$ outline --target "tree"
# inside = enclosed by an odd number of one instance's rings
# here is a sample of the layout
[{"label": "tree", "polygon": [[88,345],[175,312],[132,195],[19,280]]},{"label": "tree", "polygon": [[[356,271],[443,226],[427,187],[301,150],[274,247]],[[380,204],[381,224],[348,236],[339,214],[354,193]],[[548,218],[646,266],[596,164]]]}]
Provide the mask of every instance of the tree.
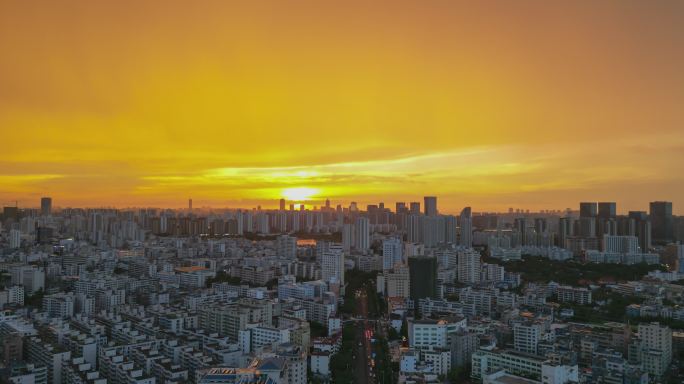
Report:
[{"label": "tree", "polygon": [[470,366],[461,366],[459,367],[454,367],[448,372],[447,377],[448,381],[453,384],[460,383],[464,382],[468,380],[470,376]]},{"label": "tree", "polygon": [[237,277],[230,276],[229,274],[224,271],[218,271],[215,277],[207,279],[207,287],[211,287],[212,283],[227,283],[233,285],[237,285],[241,284],[241,278]]},{"label": "tree", "polygon": [[408,339],[408,322],[405,320],[402,321],[402,327],[401,325],[400,332],[401,336],[402,336]]}]

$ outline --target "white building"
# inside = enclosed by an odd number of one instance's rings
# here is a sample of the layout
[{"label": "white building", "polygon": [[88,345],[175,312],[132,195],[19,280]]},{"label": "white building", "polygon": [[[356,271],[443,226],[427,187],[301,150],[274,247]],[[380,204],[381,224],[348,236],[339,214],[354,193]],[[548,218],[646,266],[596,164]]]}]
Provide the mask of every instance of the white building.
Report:
[{"label": "white building", "polygon": [[577,303],[582,305],[591,304],[592,300],[592,294],[590,290],[586,288],[580,287],[563,286],[559,286],[556,290],[557,296],[559,302],[572,302]]},{"label": "white building", "polygon": [[333,280],[342,284],[344,281],[344,253],[341,246],[338,244],[330,244],[329,249],[323,252],[321,258],[321,270],[322,279],[326,282]]},{"label": "white building", "polygon": [[634,236],[616,236],[604,235],[602,240],[603,244],[603,251],[607,253],[639,253],[639,244],[638,237]]},{"label": "white building", "polygon": [[74,314],[74,309],[75,299],[73,293],[65,294],[64,292],[52,295],[44,296],[42,301],[43,311],[47,312],[49,317],[64,319],[71,318]]},{"label": "white building", "polygon": [[455,317],[447,320],[443,319],[437,320],[427,319],[410,321],[408,329],[409,333],[409,344],[411,348],[422,349],[447,348],[449,344],[449,335],[454,334],[459,331],[466,328],[466,319]]},{"label": "white building", "polygon": [[479,282],[481,277],[481,257],[478,251],[470,249],[466,250],[458,251],[457,264],[458,276],[457,278],[459,282],[470,284]]},{"label": "white building", "polygon": [[383,240],[383,270],[387,270],[393,268],[395,264],[403,262],[403,245],[401,240],[397,238],[391,238]]},{"label": "white building", "polygon": [[516,351],[518,351],[533,354],[537,354],[537,348],[538,344],[542,338],[543,328],[541,324],[537,323],[518,323],[514,325],[514,347]]}]

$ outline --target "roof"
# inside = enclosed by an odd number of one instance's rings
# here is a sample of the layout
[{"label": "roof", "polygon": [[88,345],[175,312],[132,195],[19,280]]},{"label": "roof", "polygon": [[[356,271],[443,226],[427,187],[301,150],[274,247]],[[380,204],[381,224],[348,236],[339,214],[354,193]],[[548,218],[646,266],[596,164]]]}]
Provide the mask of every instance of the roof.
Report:
[{"label": "roof", "polygon": [[280,370],[284,369],[285,363],[286,362],[282,359],[276,358],[268,358],[261,360],[257,366],[257,369],[262,370]]}]

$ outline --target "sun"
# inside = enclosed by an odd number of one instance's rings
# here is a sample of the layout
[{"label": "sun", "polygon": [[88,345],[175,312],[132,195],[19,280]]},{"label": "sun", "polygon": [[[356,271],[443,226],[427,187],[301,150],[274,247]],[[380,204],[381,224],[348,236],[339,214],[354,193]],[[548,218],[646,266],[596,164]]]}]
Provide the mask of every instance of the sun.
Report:
[{"label": "sun", "polygon": [[304,201],[309,200],[315,196],[319,193],[319,189],[315,188],[305,187],[297,187],[295,188],[287,188],[282,191],[282,195],[285,199],[293,201]]}]

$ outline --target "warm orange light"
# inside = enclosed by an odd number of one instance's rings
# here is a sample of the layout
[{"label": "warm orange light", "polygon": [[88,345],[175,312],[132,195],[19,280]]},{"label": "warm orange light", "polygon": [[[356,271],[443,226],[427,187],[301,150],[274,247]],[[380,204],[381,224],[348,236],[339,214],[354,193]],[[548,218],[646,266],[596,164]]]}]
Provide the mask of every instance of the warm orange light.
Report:
[{"label": "warm orange light", "polygon": [[684,28],[680,28],[684,2],[551,2],[494,0],[490,2],[384,0],[340,2],[302,1],[175,1],[133,0],[105,1],[71,0],[68,7],[57,1],[0,1],[0,205],[19,200],[19,206],[37,206],[41,196],[52,196],[55,206],[132,206],[185,207],[190,195],[198,206],[242,208],[272,205],[279,197],[317,207],[326,198],[345,206],[420,200],[423,195],[437,195],[440,213],[457,213],[468,204],[476,210],[540,209],[575,207],[578,201],[618,201],[619,211],[647,209],[649,199],[673,200],[675,210],[683,209],[684,119],[684,53]]},{"label": "warm orange light", "polygon": [[295,188],[287,188],[282,191],[282,195],[286,200],[295,201],[307,201],[313,199],[319,193],[319,189],[306,187],[297,187]]}]

